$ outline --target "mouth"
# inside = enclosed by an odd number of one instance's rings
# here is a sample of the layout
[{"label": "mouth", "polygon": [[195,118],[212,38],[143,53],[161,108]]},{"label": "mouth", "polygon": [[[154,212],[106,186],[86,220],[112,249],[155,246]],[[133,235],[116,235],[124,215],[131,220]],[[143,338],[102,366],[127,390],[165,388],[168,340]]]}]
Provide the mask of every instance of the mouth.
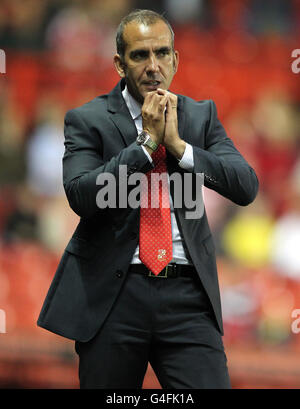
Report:
[{"label": "mouth", "polygon": [[142,85],[145,87],[150,90],[155,90],[160,87],[161,82],[156,80],[147,80],[149,81],[144,81],[143,80]]}]

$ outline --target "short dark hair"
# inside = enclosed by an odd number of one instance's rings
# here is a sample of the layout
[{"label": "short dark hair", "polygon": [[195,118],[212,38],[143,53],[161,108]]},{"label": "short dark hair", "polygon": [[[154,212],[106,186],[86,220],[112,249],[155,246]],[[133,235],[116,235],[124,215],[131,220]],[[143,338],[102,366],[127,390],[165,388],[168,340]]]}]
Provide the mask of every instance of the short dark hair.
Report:
[{"label": "short dark hair", "polygon": [[138,9],[133,11],[122,19],[118,27],[116,37],[116,44],[117,52],[120,56],[121,60],[125,59],[124,58],[126,45],[123,34],[126,25],[133,21],[136,21],[142,24],[149,25],[155,24],[159,20],[163,21],[168,27],[170,31],[172,43],[172,48],[174,51],[174,32],[169,22],[164,16],[157,13],[151,10],[143,9]]}]

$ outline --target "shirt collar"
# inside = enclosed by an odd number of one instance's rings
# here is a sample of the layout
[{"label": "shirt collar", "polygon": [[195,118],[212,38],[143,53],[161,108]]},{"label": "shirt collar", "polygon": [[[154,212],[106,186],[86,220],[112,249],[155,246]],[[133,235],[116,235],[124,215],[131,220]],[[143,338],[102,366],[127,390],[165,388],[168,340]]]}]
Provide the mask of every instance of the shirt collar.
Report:
[{"label": "shirt collar", "polygon": [[135,100],[128,91],[127,84],[122,92],[123,97],[131,115],[133,119],[134,120],[138,118],[141,114],[141,111],[142,105]]}]

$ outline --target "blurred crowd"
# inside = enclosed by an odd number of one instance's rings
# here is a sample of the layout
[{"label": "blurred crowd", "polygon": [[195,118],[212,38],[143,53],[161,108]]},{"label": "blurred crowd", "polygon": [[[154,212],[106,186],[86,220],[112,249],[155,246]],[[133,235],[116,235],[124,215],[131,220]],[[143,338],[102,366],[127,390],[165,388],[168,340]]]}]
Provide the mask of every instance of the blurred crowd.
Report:
[{"label": "blurred crowd", "polygon": [[[119,0],[0,0],[0,48],[6,52],[6,74],[0,74],[0,308],[6,312],[7,333],[0,336],[0,361],[10,354],[24,360],[26,350],[31,359],[37,353],[72,361],[69,345],[36,327],[36,320],[60,256],[79,219],[69,208],[62,188],[63,119],[66,111],[110,90],[119,81],[111,62],[115,51],[115,30],[121,18],[134,8],[148,8],[165,14],[174,27],[176,48],[180,54],[180,65],[171,90],[198,99],[212,99],[216,102],[219,116],[229,136],[257,173],[260,184],[259,194],[254,203],[247,207],[239,207],[204,187],[204,199],[217,250],[225,329],[225,341],[229,348],[239,345],[248,345],[253,348],[278,347],[286,351],[300,350],[300,336],[291,332],[292,310],[300,308],[300,138],[299,113],[300,97],[299,76],[291,71],[291,51],[300,47],[300,2],[296,0]],[[0,388],[6,377],[0,372]]]}]

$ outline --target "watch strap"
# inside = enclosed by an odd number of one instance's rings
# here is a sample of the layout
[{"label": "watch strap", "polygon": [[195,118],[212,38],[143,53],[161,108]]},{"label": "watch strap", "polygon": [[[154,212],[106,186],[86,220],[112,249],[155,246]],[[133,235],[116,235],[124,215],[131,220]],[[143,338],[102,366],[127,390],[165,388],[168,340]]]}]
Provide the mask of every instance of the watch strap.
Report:
[{"label": "watch strap", "polygon": [[148,138],[146,142],[145,141],[144,146],[148,146],[151,150],[156,151],[158,149],[158,145],[150,138]]}]

